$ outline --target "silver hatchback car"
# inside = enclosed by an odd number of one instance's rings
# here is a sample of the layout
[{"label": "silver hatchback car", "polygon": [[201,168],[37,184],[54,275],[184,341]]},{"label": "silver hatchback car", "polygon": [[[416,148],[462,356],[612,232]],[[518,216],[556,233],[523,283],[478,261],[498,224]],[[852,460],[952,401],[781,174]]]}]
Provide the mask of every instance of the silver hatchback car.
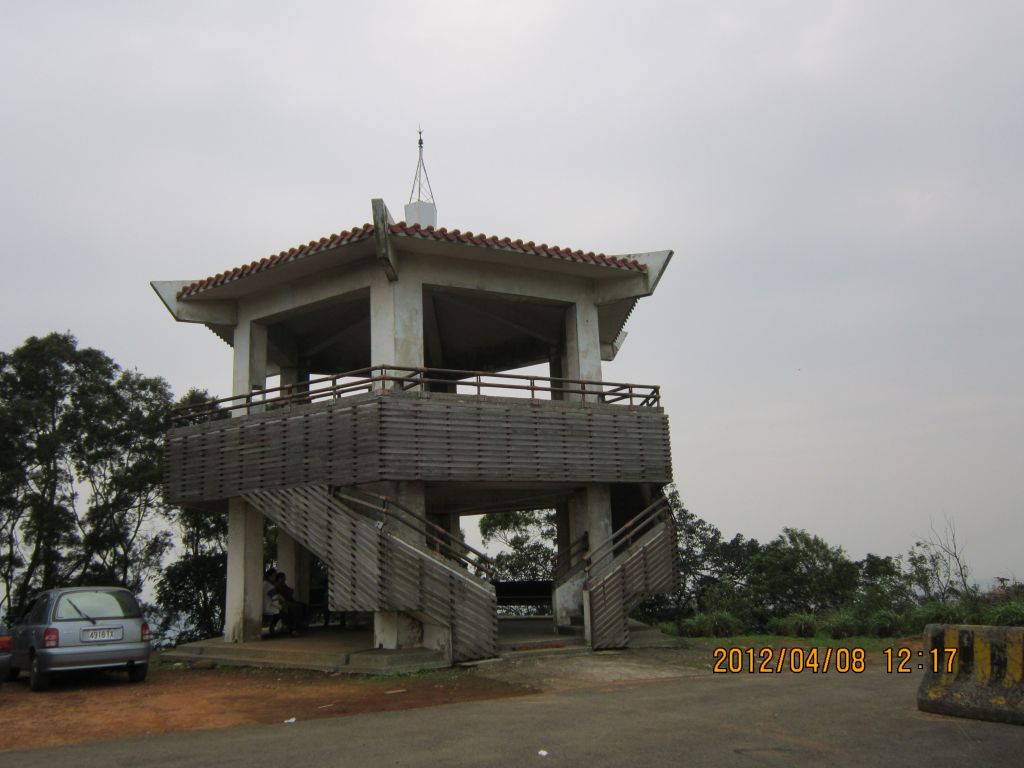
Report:
[{"label": "silver hatchback car", "polygon": [[8,679],[15,680],[23,669],[29,672],[31,690],[40,692],[48,687],[50,675],[55,672],[90,669],[126,669],[132,682],[141,682],[146,678],[151,650],[150,630],[132,593],[126,589],[113,587],[79,587],[49,590],[39,594],[30,602],[21,618],[11,626],[11,666]]}]

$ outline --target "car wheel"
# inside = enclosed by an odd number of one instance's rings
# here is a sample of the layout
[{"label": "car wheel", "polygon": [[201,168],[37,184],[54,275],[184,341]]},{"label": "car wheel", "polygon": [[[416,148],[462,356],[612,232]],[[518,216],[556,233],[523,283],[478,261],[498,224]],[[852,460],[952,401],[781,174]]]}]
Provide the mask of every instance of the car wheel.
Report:
[{"label": "car wheel", "polygon": [[128,670],[128,675],[131,682],[136,683],[140,683],[145,680],[148,672],[148,663],[144,664],[137,663],[130,666]]},{"label": "car wheel", "polygon": [[29,680],[31,690],[36,692],[48,690],[49,685],[49,676],[40,669],[39,663],[37,657],[33,657],[31,661]]},{"label": "car wheel", "polygon": [[20,669],[16,667],[11,666],[5,676],[5,680],[9,682],[16,681],[20,675]]}]

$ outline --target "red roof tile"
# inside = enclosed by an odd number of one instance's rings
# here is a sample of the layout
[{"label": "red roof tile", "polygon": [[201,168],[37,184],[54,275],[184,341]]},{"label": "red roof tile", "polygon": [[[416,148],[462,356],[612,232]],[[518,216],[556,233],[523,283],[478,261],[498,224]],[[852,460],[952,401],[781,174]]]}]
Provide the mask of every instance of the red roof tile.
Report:
[{"label": "red roof tile", "polygon": [[[543,257],[642,272],[648,268],[637,260],[606,256],[602,253],[586,252],[541,244],[502,237],[491,236],[453,229],[426,227],[399,222],[390,226],[391,234],[403,237],[448,241],[492,249],[534,254]],[[204,279],[182,287],[177,294],[178,299],[188,298],[207,290],[272,268],[282,264],[310,256],[329,248],[356,243],[372,237],[375,225],[367,224],[320,239]]]}]

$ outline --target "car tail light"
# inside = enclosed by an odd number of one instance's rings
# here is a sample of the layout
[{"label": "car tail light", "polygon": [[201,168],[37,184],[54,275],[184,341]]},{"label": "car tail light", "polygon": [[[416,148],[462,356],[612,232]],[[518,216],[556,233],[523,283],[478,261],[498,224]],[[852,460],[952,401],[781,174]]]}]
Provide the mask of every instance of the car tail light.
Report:
[{"label": "car tail light", "polygon": [[45,648],[55,648],[59,646],[59,631],[55,628],[47,628],[43,634],[43,644]]},{"label": "car tail light", "polygon": [[148,623],[144,622],[141,628],[141,642],[148,642],[151,638],[151,631]]},{"label": "car tail light", "polygon": [[12,647],[11,640],[11,636],[0,636],[0,652],[10,652]]}]

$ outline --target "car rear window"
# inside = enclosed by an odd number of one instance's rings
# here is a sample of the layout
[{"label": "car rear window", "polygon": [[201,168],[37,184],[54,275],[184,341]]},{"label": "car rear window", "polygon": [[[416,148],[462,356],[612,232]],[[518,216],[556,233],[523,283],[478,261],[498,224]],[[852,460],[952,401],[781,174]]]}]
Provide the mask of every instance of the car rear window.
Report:
[{"label": "car rear window", "polygon": [[123,591],[81,591],[62,595],[57,604],[54,620],[83,620],[83,618],[100,619],[137,618],[142,615],[135,599],[130,593]]}]

